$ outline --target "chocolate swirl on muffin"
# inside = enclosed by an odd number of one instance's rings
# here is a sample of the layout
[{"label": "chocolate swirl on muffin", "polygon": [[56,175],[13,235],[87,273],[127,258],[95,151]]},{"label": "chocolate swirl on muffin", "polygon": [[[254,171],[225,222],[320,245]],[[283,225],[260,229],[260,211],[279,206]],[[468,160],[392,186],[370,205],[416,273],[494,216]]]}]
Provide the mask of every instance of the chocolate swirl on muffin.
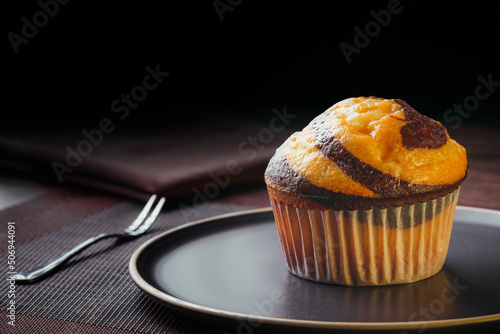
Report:
[{"label": "chocolate swirl on muffin", "polygon": [[[423,202],[446,195],[457,189],[467,175],[467,163],[464,149],[448,136],[446,129],[440,123],[421,114],[401,99],[390,100],[373,97],[360,97],[341,101],[314,119],[304,130],[293,135],[279,148],[269,164],[265,176],[271,197],[283,203],[300,207],[342,210],[370,209],[374,206],[381,208]],[[437,172],[445,169],[447,173]]]},{"label": "chocolate swirl on muffin", "polygon": [[357,286],[409,283],[427,278],[437,273],[443,266],[447,252],[461,183],[467,175],[467,162],[465,149],[449,137],[444,127],[439,123],[419,113],[402,100],[361,97],[347,99],[336,104],[313,120],[309,125],[286,140],[271,160],[265,173],[265,177],[282,250],[288,268],[293,274],[312,281]]}]

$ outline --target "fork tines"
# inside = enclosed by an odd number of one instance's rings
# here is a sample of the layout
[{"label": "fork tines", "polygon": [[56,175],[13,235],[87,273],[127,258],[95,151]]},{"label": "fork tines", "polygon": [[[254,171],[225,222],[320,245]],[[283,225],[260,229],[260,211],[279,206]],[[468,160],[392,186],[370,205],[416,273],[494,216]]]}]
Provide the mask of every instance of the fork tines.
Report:
[{"label": "fork tines", "polygon": [[144,221],[150,212],[152,207],[156,200],[157,196],[156,194],[153,194],[148,201],[141,212],[131,225],[127,229],[128,231],[137,233],[141,233],[145,231],[153,224],[160,212],[165,202],[165,198],[161,197],[153,210],[149,216],[146,221]]}]

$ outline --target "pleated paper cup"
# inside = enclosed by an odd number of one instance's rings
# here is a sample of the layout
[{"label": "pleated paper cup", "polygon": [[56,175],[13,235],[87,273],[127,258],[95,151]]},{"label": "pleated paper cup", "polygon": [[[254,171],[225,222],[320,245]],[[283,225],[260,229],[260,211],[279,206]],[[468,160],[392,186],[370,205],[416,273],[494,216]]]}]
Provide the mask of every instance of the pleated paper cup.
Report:
[{"label": "pleated paper cup", "polygon": [[427,202],[382,209],[375,207],[369,210],[341,211],[299,208],[281,203],[271,198],[271,202],[283,253],[288,269],[297,276],[317,282],[355,286],[383,285],[408,283],[428,278],[441,270],[446,259],[455,211],[460,188],[447,195]]}]

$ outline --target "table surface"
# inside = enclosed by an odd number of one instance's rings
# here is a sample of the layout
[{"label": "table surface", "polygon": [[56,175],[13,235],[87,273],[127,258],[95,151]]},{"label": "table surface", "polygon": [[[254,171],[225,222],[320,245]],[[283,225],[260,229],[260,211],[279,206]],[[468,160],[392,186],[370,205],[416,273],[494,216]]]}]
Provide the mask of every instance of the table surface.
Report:
[{"label": "table surface", "polygon": [[[1,333],[173,333],[191,333],[212,332],[225,333],[290,332],[291,329],[261,326],[255,327],[244,327],[236,321],[202,317],[158,304],[143,294],[131,281],[126,266],[131,255],[136,248],[151,236],[187,222],[223,213],[270,206],[264,183],[260,181],[247,185],[224,189],[218,197],[200,206],[182,206],[179,201],[171,198],[149,235],[127,243],[105,241],[87,250],[69,263],[63,271],[34,285],[15,285],[12,298],[2,292],[0,328]],[[111,194],[96,193],[91,190],[64,185],[46,184],[20,176],[4,173],[0,178],[0,219],[2,224],[0,254],[7,260],[7,221],[14,221],[16,226],[15,242],[16,260],[14,271],[21,271],[56,255],[80,241],[95,234],[128,225],[141,209],[142,203]],[[449,135],[467,148],[469,165],[468,179],[463,183],[458,205],[500,210],[500,129],[481,126],[463,126]],[[481,333],[494,333],[500,326],[499,322],[451,330],[434,330],[426,329],[426,333],[470,332]],[[15,302],[15,327],[8,324],[7,315],[11,314],[7,307],[11,301]]]}]

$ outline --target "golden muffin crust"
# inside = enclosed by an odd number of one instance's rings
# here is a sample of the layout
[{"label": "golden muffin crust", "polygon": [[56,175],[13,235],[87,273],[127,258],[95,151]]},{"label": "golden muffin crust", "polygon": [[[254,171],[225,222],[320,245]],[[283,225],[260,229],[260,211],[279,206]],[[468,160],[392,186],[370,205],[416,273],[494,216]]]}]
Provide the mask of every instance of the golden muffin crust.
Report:
[{"label": "golden muffin crust", "polygon": [[455,190],[467,175],[467,162],[465,149],[449,137],[445,128],[439,123],[419,113],[405,102],[398,99],[384,99],[373,97],[360,97],[342,100],[314,119],[303,131],[294,134],[279,148],[269,164],[265,174],[267,183],[273,190],[271,196],[285,203],[296,205],[303,201],[308,208],[314,203],[325,208],[344,209],[369,208],[375,205],[384,207],[416,203],[442,196]]}]

